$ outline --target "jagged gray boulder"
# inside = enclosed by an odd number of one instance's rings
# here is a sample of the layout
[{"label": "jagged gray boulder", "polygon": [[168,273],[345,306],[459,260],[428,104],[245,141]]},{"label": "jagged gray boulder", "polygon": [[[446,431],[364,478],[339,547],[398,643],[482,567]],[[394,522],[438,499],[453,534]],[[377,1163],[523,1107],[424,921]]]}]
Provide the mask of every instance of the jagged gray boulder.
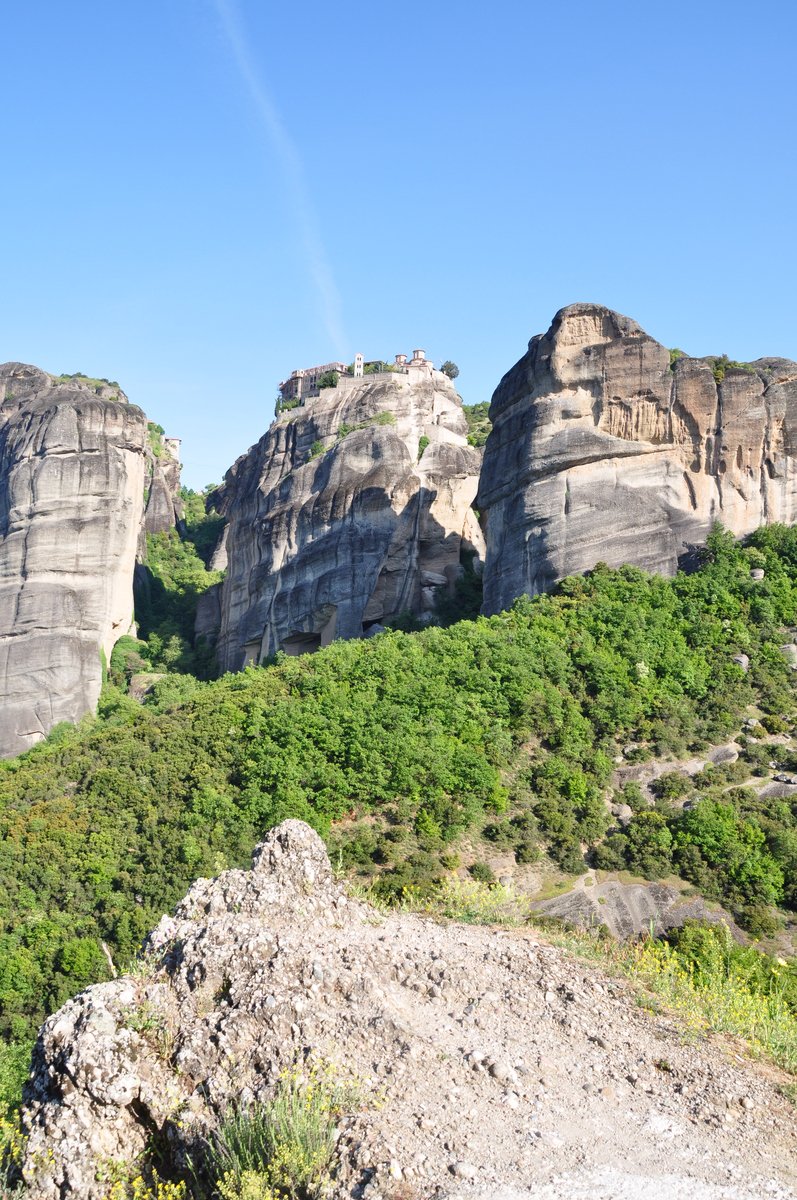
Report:
[{"label": "jagged gray boulder", "polygon": [[214,881],[200,880],[151,936],[137,973],[84,991],[45,1023],[36,1047],[22,1115],[27,1142],[23,1164],[27,1200],[106,1200],[109,1163],[118,1174],[153,1144],[171,1172],[201,1161],[202,1143],[231,1105],[269,1097],[285,1068],[303,1070],[309,1061],[331,1063],[338,1078],[359,1081],[360,1111],[340,1123],[330,1200],[511,1195],[519,1200],[597,1196],[610,1200],[689,1200],[794,1199],[793,1113],[770,1070],[758,1070],[720,1047],[687,1045],[677,1022],[641,1011],[633,989],[565,956],[536,931],[441,924],[405,912],[381,913],[343,894],[319,838],[303,823],[289,820],[271,831],[254,856],[253,871],[227,871]]},{"label": "jagged gray boulder", "polygon": [[76,721],[95,707],[101,685],[103,653],[107,660],[118,637],[127,632],[132,620],[132,582],[137,540],[142,519],[146,428],[144,413],[129,403],[117,387],[74,379],[59,381],[34,367],[11,362],[0,367],[0,756],[22,752],[44,737],[58,721]]},{"label": "jagged gray boulder", "polygon": [[431,614],[439,588],[451,589],[460,573],[463,550],[481,553],[483,542],[473,506],[481,455],[467,444],[467,427],[460,400],[449,378],[429,367],[412,375],[385,373],[358,379],[345,377],[306,406],[280,415],[259,443],[235,463],[212,502],[227,518],[227,574],[222,587],[218,656],[223,669],[234,670],[281,650],[292,654],[313,649],[336,638],[360,637],[372,625],[406,613]]},{"label": "jagged gray boulder", "polygon": [[681,357],[671,364],[669,351],[646,334],[637,323],[597,304],[573,304],[557,313],[547,334],[532,337],[527,353],[502,379],[490,403],[492,430],[486,445],[477,506],[486,517],[485,613],[506,609],[519,594],[542,592],[568,574],[588,571],[600,560],[613,567],[627,563],[670,576],[689,547],[703,544],[717,519],[739,537],[768,522],[792,523],[797,515],[797,476],[794,447],[797,436],[797,364],[781,359],[761,359],[743,369],[729,366],[720,383],[715,380],[711,361]]}]

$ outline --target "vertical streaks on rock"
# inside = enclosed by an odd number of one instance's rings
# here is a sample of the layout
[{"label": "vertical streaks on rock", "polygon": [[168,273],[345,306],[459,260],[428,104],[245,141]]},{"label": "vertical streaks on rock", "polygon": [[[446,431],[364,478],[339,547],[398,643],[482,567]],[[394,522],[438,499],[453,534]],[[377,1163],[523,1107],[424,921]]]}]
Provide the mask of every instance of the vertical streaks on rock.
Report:
[{"label": "vertical streaks on rock", "polygon": [[146,425],[143,412],[121,400],[103,399],[90,388],[74,381],[62,384],[34,368],[8,364],[0,368],[0,518],[0,755],[18,754],[38,741],[60,720],[75,721],[95,706],[101,685],[103,653],[107,659],[117,638],[128,631],[132,618],[132,580],[137,537],[142,516]]},{"label": "vertical streaks on rock", "polygon": [[142,533],[157,533],[166,532],[179,527],[183,517],[183,502],[180,494],[181,466],[180,461],[165,449],[161,457],[156,457],[150,450],[147,454],[145,483],[146,501]]}]

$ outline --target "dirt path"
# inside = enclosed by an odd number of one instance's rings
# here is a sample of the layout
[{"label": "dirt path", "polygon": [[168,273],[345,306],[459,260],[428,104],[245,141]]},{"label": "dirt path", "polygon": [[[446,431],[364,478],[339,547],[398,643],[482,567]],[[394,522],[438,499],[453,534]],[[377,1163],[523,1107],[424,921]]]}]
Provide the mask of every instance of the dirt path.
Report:
[{"label": "dirt path", "polygon": [[[413,1189],[393,1195],[427,1196],[426,1181],[444,1190],[438,1194],[531,1200],[746,1200],[793,1197],[796,1180],[794,1110],[776,1091],[771,1073],[755,1069],[720,1044],[686,1045],[677,1023],[639,1011],[626,987],[576,963],[535,935],[431,925],[389,918],[381,936],[404,966],[409,934],[414,956],[439,953],[444,966],[441,994],[429,998],[420,987],[407,1002],[406,982],[379,987],[408,1045],[424,1042],[427,1049],[411,1059],[406,1072],[387,1069],[389,1131],[381,1115],[357,1131],[369,1147],[376,1174],[364,1191],[365,1200],[390,1195],[391,1163]],[[461,1171],[464,1185],[452,1189],[445,1179]]]}]

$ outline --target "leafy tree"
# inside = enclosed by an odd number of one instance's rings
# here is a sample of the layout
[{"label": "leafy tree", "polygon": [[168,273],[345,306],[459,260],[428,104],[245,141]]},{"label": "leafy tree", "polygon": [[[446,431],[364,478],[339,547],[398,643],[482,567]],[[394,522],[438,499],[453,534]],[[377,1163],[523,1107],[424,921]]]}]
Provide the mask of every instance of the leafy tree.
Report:
[{"label": "leafy tree", "polygon": [[609,871],[620,871],[626,866],[628,850],[628,838],[623,834],[618,832],[609,835],[594,851],[593,862],[596,868]]},{"label": "leafy tree", "polygon": [[633,781],[630,781],[623,786],[618,795],[618,799],[619,803],[628,805],[634,813],[647,811],[649,804],[639,784]]},{"label": "leafy tree", "polygon": [[732,805],[722,800],[706,798],[682,815],[676,824],[674,840],[676,859],[687,874],[692,863],[682,852],[689,847],[695,847],[702,859],[716,874],[720,890],[735,904],[775,904],[784,898],[784,874],[767,849],[765,835],[757,823],[740,817]]},{"label": "leafy tree", "polygon": [[213,505],[213,495],[216,490],[216,485],[210,484],[205,487],[201,493],[185,487],[181,488],[181,497],[184,507],[184,525],[183,540],[191,545],[206,567],[210,567],[210,560],[219,543],[226,519],[217,512]]},{"label": "leafy tree", "polygon": [[441,372],[447,375],[453,382],[460,374],[458,366],[452,360],[447,360],[442,363],[440,368]]},{"label": "leafy tree", "polygon": [[655,811],[649,810],[634,815],[626,830],[626,860],[630,869],[648,879],[658,879],[670,873],[672,869],[672,835],[665,816]]}]

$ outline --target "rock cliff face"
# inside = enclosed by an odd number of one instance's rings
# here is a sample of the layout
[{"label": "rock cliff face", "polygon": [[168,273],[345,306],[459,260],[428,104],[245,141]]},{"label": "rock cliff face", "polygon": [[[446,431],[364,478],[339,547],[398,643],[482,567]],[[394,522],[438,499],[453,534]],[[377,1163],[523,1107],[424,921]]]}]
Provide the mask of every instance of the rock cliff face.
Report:
[{"label": "rock cliff face", "polygon": [[585,572],[601,560],[614,567],[626,563],[671,576],[690,545],[703,543],[717,519],[739,537],[768,522],[792,523],[797,516],[797,364],[781,359],[761,359],[742,368],[730,366],[717,383],[711,361],[681,357],[671,365],[669,351],[646,334],[635,322],[598,305],[576,304],[559,311],[547,333],[533,337],[523,358],[504,377],[493,396],[490,413],[493,428],[486,446],[477,507],[486,515],[485,613],[500,611],[521,594],[542,592],[567,574]]},{"label": "rock cliff face", "polygon": [[60,382],[33,367],[12,363],[0,366],[0,756],[20,753],[42,738],[60,720],[76,721],[95,706],[101,685],[101,651],[108,658],[116,639],[128,630],[132,619],[132,582],[137,540],[143,513],[146,418],[117,388],[93,387],[76,379]]},{"label": "rock cliff face", "polygon": [[222,588],[219,660],[224,669],[235,670],[281,649],[291,654],[313,649],[336,638],[359,637],[371,627],[407,611],[418,614],[434,609],[436,588],[451,588],[460,571],[462,550],[482,551],[481,533],[471,507],[476,492],[480,455],[466,441],[467,426],[458,395],[448,378],[428,365],[410,375],[388,373],[356,379],[344,377],[307,406],[281,415],[258,444],[234,464],[213,502],[227,517],[227,574]]},{"label": "rock cliff face", "polygon": [[150,444],[147,448],[145,478],[145,489],[146,499],[142,534],[166,532],[179,526],[183,516],[183,504],[180,496],[181,466],[179,459],[171,447],[175,445],[175,439],[159,439],[159,453],[155,455]]},{"label": "rock cliff face", "polygon": [[106,1200],[109,1163],[118,1171],[155,1146],[165,1172],[185,1171],[187,1156],[201,1169],[203,1145],[231,1105],[267,1099],[283,1071],[331,1061],[339,1080],[360,1080],[360,1108],[339,1123],[329,1200],[444,1197],[488,1200],[629,1200],[786,1200],[794,1197],[793,1115],[773,1076],[708,1043],[690,1045],[668,1017],[643,1012],[630,988],[566,957],[535,931],[438,924],[407,913],[380,914],[343,894],[318,836],[297,820],[273,829],[255,853],[253,869],[196,882],[173,916],[164,918],[151,936],[138,973],[82,992],[45,1023],[37,1044],[22,1117],[28,1137],[23,1166],[27,1200]]}]

